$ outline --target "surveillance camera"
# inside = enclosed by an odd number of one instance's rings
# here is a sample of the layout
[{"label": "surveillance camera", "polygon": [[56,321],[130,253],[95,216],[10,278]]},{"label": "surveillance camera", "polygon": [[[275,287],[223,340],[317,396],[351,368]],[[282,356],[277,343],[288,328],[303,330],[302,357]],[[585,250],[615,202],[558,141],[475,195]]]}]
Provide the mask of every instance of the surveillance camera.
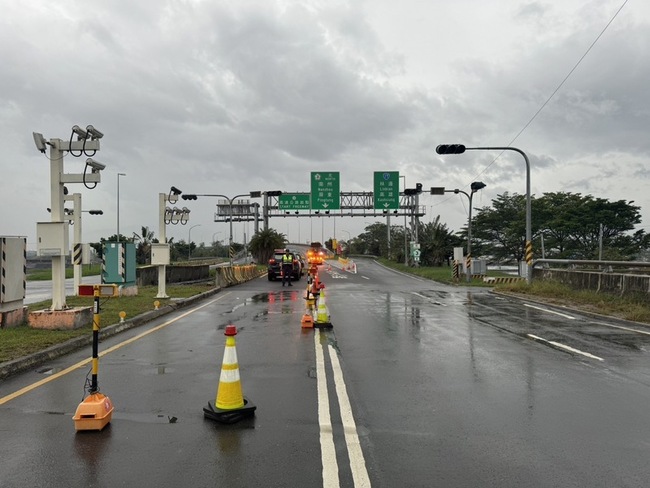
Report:
[{"label": "surveillance camera", "polygon": [[86,131],[90,134],[92,139],[100,139],[103,137],[103,133],[96,129],[91,125],[86,126]]},{"label": "surveillance camera", "polygon": [[37,148],[41,153],[45,153],[46,151],[46,141],[43,135],[40,133],[33,132],[33,136],[35,144]]},{"label": "surveillance camera", "polygon": [[90,165],[93,170],[93,172],[97,172],[105,169],[105,165],[91,158],[87,158],[86,163],[89,167]]},{"label": "surveillance camera", "polygon": [[77,125],[72,126],[72,132],[78,135],[78,140],[84,140],[88,138],[88,133]]},{"label": "surveillance camera", "polygon": [[170,191],[175,195],[179,195],[182,194],[182,191],[177,188],[173,186],[172,186]]}]

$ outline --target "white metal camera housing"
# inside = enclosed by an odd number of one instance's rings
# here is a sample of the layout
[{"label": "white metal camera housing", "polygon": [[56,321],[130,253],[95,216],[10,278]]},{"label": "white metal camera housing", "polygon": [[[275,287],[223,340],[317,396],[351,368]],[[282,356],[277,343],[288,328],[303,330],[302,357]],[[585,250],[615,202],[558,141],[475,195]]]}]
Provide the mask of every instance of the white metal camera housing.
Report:
[{"label": "white metal camera housing", "polygon": [[100,139],[103,137],[103,133],[96,129],[91,125],[86,126],[86,130],[90,135],[92,139]]},{"label": "white metal camera housing", "polygon": [[37,148],[41,153],[45,153],[46,151],[46,140],[42,134],[40,133],[33,132],[33,136],[35,144]]},{"label": "white metal camera housing", "polygon": [[93,171],[94,172],[98,172],[105,169],[105,164],[99,162],[91,158],[87,158],[86,161],[86,165],[91,167]]},{"label": "white metal camera housing", "polygon": [[72,132],[76,134],[78,136],[78,140],[84,140],[88,138],[88,133],[77,125],[72,126]]}]

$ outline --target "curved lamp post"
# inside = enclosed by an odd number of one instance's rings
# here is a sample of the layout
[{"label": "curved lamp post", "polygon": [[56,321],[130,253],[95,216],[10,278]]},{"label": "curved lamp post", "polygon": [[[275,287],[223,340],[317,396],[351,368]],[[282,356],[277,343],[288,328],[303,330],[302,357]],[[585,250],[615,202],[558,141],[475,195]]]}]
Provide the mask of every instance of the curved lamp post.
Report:
[{"label": "curved lamp post", "polygon": [[191,256],[191,230],[196,227],[200,226],[202,224],[196,224],[192,226],[191,226],[188,231],[188,261],[190,260]]},{"label": "curved lamp post", "polygon": [[469,202],[468,232],[467,251],[467,256],[466,260],[467,264],[467,270],[466,277],[469,284],[471,281],[471,241],[472,235],[471,231],[472,219],[472,204],[473,194],[487,186],[481,182],[472,182],[470,186],[471,191],[469,194],[464,191],[459,189],[449,190],[444,190],[445,193],[452,192],[456,194],[464,194],[468,198]]}]

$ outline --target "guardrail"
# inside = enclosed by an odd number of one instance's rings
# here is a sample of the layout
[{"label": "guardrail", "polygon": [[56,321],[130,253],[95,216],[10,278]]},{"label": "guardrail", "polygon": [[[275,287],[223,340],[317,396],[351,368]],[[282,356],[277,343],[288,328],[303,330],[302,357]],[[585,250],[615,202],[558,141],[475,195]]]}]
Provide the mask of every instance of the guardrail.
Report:
[{"label": "guardrail", "polygon": [[[540,259],[533,262],[533,273],[534,279],[553,280],[569,285],[573,288],[622,295],[633,293],[641,293],[646,294],[650,293],[650,277],[649,273],[650,263],[646,262],[628,261],[549,259]],[[554,264],[574,267],[571,269],[565,269],[545,267],[541,269],[540,264]],[[577,269],[577,266],[586,266],[592,269]],[[614,271],[614,267],[620,268]]]},{"label": "guardrail", "polygon": [[542,259],[538,259],[533,262],[533,267],[535,267],[539,264],[560,264],[568,266],[605,266],[631,268],[650,268],[650,262],[628,261],[595,260],[560,259],[548,259],[544,258]]}]

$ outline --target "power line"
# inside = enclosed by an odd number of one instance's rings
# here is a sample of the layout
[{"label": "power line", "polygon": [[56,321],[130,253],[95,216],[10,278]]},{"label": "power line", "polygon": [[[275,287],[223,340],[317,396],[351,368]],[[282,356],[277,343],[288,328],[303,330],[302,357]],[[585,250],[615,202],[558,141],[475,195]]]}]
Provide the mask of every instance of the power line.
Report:
[{"label": "power line", "polygon": [[[525,125],[506,146],[511,146],[519,137],[531,124],[548,104],[562,87],[569,78],[589,53],[628,2],[630,0],[624,0],[624,1],[595,39],[556,88]],[[497,159],[506,151],[503,151],[497,155],[490,164],[483,169],[476,177],[481,175],[497,161]]]}]

